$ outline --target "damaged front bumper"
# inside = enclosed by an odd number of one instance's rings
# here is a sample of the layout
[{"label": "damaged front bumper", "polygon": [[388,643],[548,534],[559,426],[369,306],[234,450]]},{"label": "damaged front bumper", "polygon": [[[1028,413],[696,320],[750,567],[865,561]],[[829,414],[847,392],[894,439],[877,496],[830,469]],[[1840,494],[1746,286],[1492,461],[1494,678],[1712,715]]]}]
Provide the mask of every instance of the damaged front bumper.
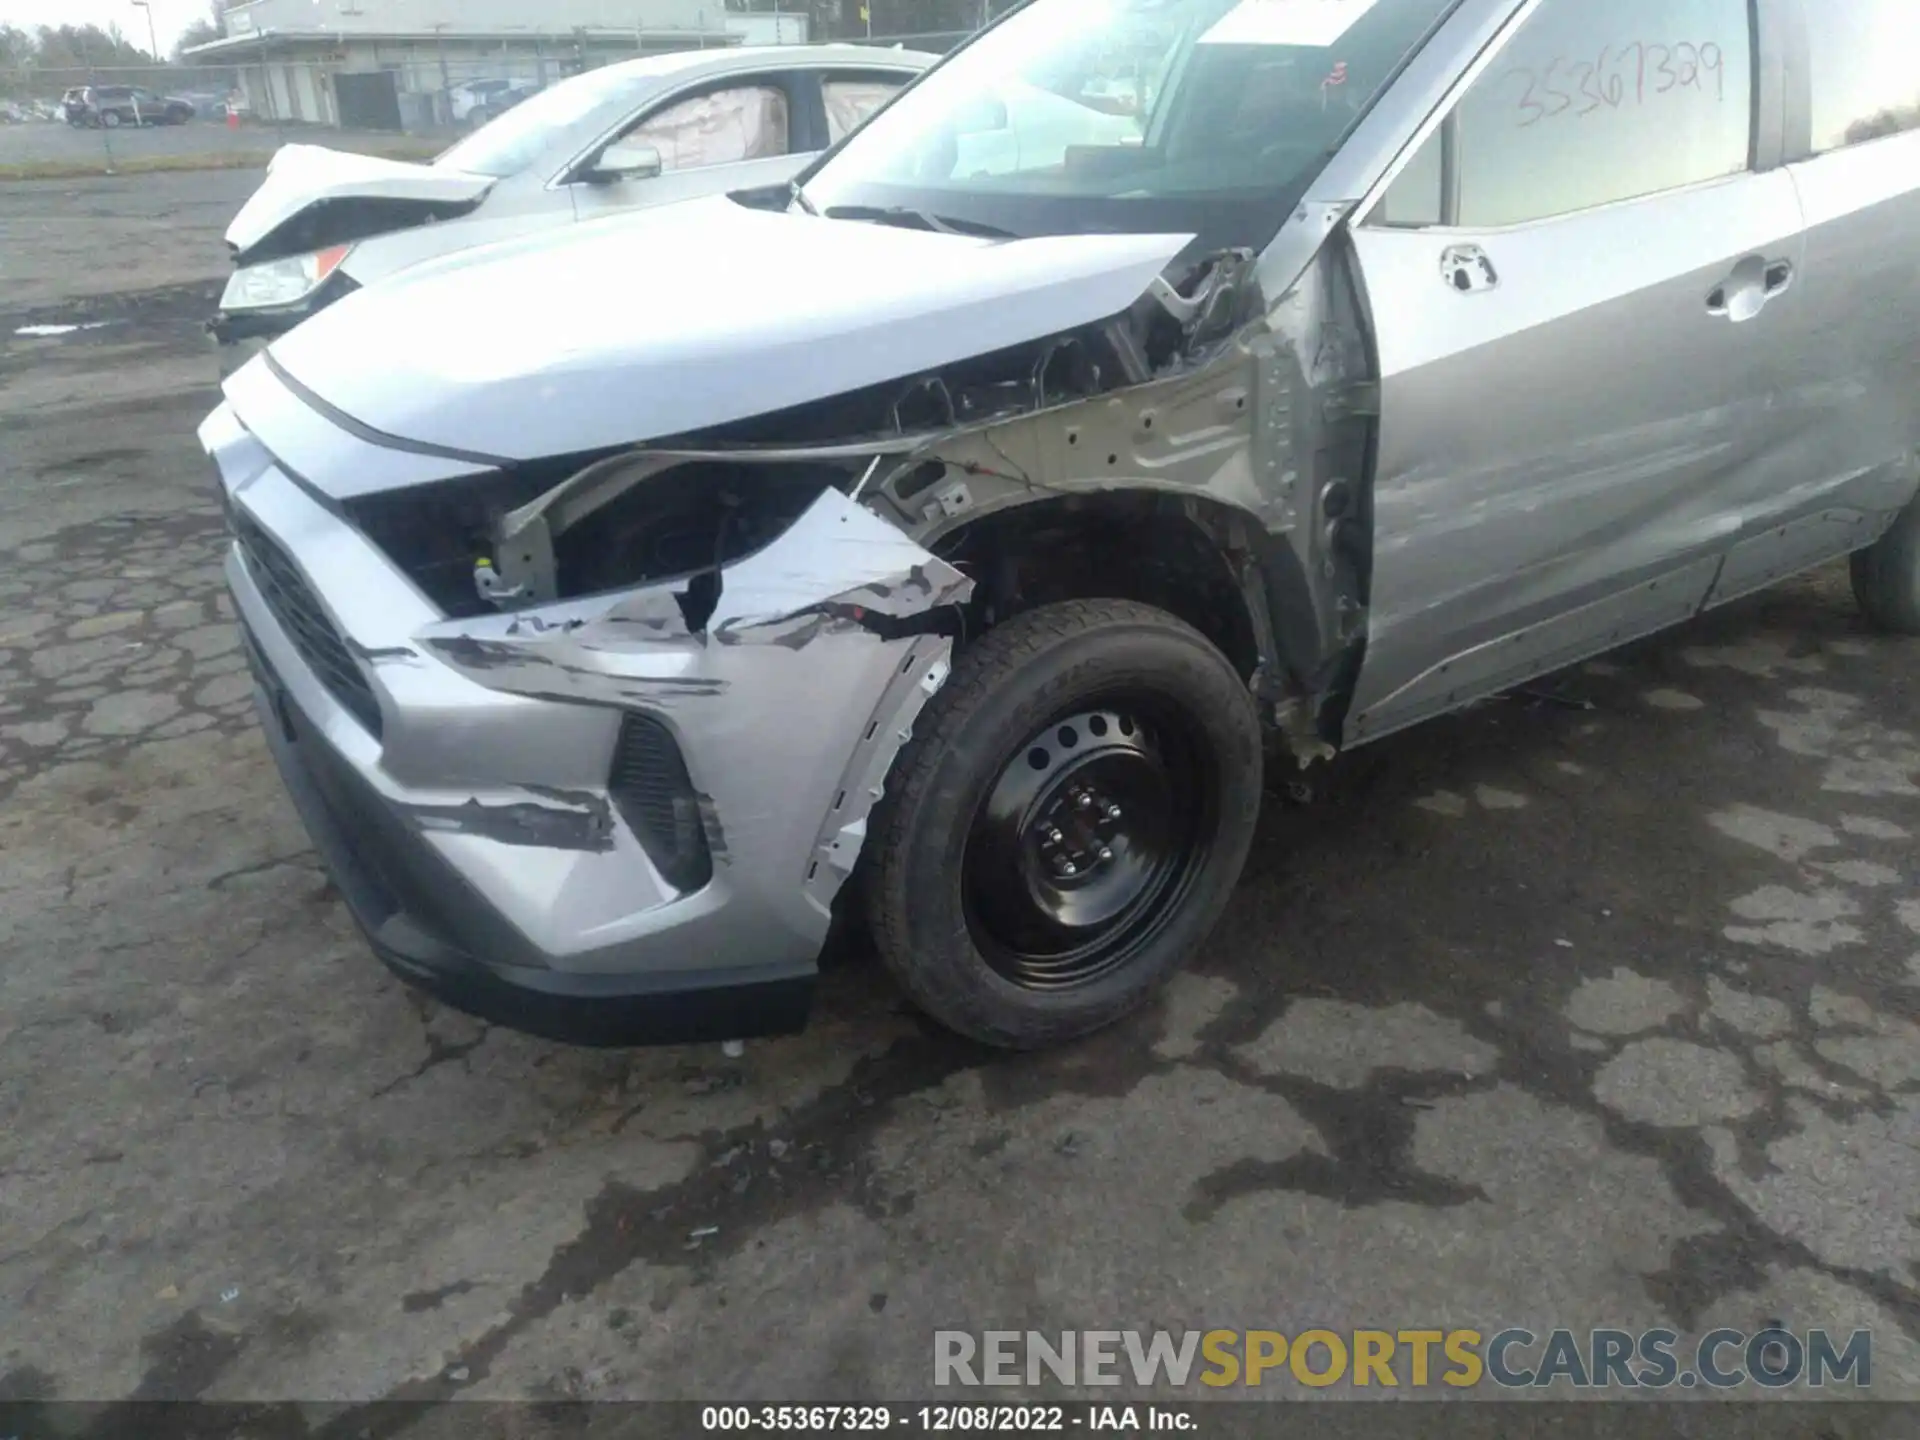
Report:
[{"label": "damaged front bumper", "polygon": [[783,1033],[804,1025],[833,901],[863,848],[868,816],[919,712],[947,678],[951,642],[913,619],[966,599],[971,582],[835,490],[826,490],[774,544],[724,569],[714,612],[694,631],[671,584],[470,619],[448,619],[364,536],[281,466],[227,405],[203,426],[236,531],[226,572],[255,668],[269,745],[318,849],[377,953],[402,977],[469,1011],[555,1039],[606,1044],[687,1042]]}]

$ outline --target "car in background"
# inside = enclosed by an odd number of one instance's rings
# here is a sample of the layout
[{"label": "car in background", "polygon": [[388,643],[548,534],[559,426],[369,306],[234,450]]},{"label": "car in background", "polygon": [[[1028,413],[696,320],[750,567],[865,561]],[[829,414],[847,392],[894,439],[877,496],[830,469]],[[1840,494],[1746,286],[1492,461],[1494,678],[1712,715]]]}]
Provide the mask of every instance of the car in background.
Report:
[{"label": "car in background", "polygon": [[846,136],[938,57],[909,50],[826,44],[680,52],[613,65],[560,81],[471,134],[429,164],[414,164],[301,145],[285,146],[273,159],[265,181],[233,220],[226,237],[236,265],[210,329],[218,342],[223,374],[340,296],[423,260],[560,225],[751,187],[784,185],[814,155]]},{"label": "car in background", "polygon": [[447,108],[451,118],[457,125],[466,123],[474,110],[495,93],[506,88],[510,82],[497,79],[479,79],[451,85],[446,91]]},{"label": "car in background", "polygon": [[469,123],[475,127],[488,123],[545,89],[545,85],[534,81],[521,80],[511,82],[472,110],[469,115]]},{"label": "car in background", "polygon": [[196,116],[216,116],[224,112],[228,104],[228,96],[223,92],[207,90],[192,90],[183,92],[177,97],[192,106]]},{"label": "car in background", "polygon": [[449,115],[456,125],[476,126],[484,125],[544,88],[535,81],[508,79],[480,79],[453,85],[447,92]]},{"label": "car in background", "polygon": [[[118,85],[85,88],[81,93],[81,124],[94,128],[116,129],[125,126],[174,125],[183,124],[193,119],[196,112],[192,103],[179,96],[164,96],[142,87]],[[73,112],[70,106],[68,118],[72,121]]]}]

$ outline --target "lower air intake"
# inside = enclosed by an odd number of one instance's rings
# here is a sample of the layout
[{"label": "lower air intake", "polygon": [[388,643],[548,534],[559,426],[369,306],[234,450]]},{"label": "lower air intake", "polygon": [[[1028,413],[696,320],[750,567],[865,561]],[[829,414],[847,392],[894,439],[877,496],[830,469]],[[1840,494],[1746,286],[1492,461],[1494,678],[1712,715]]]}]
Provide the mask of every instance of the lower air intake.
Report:
[{"label": "lower air intake", "polygon": [[665,725],[645,715],[628,715],[623,722],[609,777],[609,792],[617,809],[639,840],[664,881],[681,893],[695,892],[710,881],[713,872],[712,859],[700,813],[699,801],[677,743]]}]

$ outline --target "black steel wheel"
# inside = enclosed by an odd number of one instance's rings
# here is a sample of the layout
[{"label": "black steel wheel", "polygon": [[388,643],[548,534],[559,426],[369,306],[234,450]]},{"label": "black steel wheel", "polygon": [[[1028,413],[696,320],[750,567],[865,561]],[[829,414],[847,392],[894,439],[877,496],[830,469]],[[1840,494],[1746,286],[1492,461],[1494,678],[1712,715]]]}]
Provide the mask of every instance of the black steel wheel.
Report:
[{"label": "black steel wheel", "polygon": [[1092,1032],[1134,1009],[1205,940],[1228,901],[1250,845],[1261,796],[1262,742],[1257,715],[1245,681],[1206,639],[1166,612],[1130,602],[1095,600],[1048,606],[1001,625],[958,657],[952,676],[924,713],[869,829],[868,915],[878,951],[917,1005],[955,1031],[1007,1048],[1032,1048]]},{"label": "black steel wheel", "polygon": [[987,963],[1009,982],[1038,991],[1092,984],[1126,964],[1209,860],[1212,838],[1208,750],[1188,718],[1150,692],[1110,696],[1099,706],[1049,721],[1018,747],[977,813],[962,866],[969,930]]}]

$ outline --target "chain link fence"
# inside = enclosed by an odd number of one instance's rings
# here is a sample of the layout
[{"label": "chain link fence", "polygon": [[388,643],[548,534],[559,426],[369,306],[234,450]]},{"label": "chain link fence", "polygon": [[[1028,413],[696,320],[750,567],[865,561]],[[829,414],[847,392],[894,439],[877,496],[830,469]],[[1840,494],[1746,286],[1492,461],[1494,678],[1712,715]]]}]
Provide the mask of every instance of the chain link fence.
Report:
[{"label": "chain link fence", "polygon": [[[259,52],[222,64],[0,70],[0,178],[253,164],[280,145],[296,139],[404,158],[424,158],[542,90],[571,76],[644,55],[691,48],[718,48],[737,42],[717,34],[709,46],[649,42],[643,32],[628,36],[527,34],[481,43],[346,38],[262,45]],[[973,30],[843,36],[835,42],[909,48],[944,54]]]}]

